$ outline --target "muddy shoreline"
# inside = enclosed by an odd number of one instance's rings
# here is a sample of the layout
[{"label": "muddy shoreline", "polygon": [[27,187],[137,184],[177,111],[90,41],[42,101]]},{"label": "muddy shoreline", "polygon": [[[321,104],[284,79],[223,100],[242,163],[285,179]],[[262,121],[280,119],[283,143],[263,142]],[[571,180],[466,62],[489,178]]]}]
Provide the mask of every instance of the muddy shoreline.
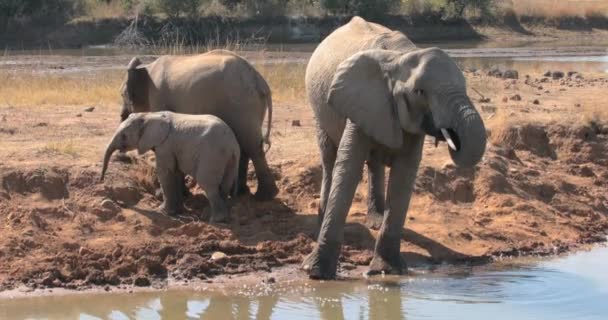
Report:
[{"label": "muddy shoreline", "polygon": [[[178,19],[170,22],[156,17],[139,17],[137,28],[147,41],[156,45],[174,46],[175,35],[179,34],[180,45],[209,45],[223,39],[230,43],[265,43],[269,44],[292,43],[318,43],[333,30],[349,20],[349,16],[322,17],[225,18],[219,17],[202,17],[194,20]],[[469,21],[462,19],[443,21],[440,16],[421,17],[411,16],[388,16],[378,21],[390,28],[403,32],[414,42],[474,40],[526,40],[530,41],[575,40],[582,38],[593,39],[605,38],[608,28],[608,18],[596,17],[591,18],[569,17],[554,18],[506,17],[502,20],[489,23],[477,20]],[[1,30],[0,41],[5,49],[41,49],[82,48],[93,45],[102,45],[114,42],[120,34],[132,24],[133,20],[129,18],[110,18],[106,19],[73,21],[62,24],[34,25],[26,23],[11,23]]]}]

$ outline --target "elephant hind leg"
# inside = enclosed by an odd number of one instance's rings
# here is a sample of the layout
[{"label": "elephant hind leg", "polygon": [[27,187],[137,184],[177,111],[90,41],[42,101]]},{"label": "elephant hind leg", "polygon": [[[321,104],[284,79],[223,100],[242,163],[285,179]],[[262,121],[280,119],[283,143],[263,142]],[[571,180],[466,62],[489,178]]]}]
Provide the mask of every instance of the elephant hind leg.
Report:
[{"label": "elephant hind leg", "polygon": [[247,176],[249,161],[250,159],[246,152],[242,148],[240,151],[240,155],[238,171],[237,191],[237,195],[249,194],[250,192],[249,188],[247,185]]},{"label": "elephant hind leg", "polygon": [[372,151],[367,163],[368,171],[368,199],[367,197],[368,208],[366,224],[369,228],[377,230],[381,227],[383,220],[385,205],[385,167],[381,160],[376,152]]},{"label": "elephant hind leg", "polygon": [[322,163],[322,180],[320,194],[320,200],[318,210],[318,227],[319,229],[323,221],[327,205],[329,194],[331,187],[333,171],[337,155],[337,147],[330,139],[326,133],[319,130],[318,135],[318,142],[320,150]]},{"label": "elephant hind leg", "polygon": [[210,203],[211,211],[210,222],[215,223],[222,223],[229,222],[230,219],[229,208],[227,204],[227,199],[223,192],[217,187],[206,192],[207,196]]},{"label": "elephant hind leg", "polygon": [[255,153],[251,154],[251,159],[253,163],[255,170],[258,182],[257,190],[254,196],[257,200],[262,201],[266,201],[271,200],[278,194],[279,190],[276,184],[273,176],[268,165],[266,158],[261,145],[260,145],[258,151],[257,149]]}]

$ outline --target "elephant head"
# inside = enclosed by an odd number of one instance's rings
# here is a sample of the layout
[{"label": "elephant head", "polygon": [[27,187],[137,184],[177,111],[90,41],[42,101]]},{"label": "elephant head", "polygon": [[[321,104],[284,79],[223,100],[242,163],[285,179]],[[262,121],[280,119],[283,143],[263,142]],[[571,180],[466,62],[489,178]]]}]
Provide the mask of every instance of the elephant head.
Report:
[{"label": "elephant head", "polygon": [[485,151],[486,139],[486,131],[482,120],[466,93],[466,84],[464,76],[453,60],[442,50],[435,48],[428,48],[405,53],[397,51],[383,50],[367,50],[354,55],[340,64],[333,79],[328,96],[328,104],[336,111],[349,119],[377,142],[391,149],[398,149],[404,142],[404,132],[415,134],[427,134],[448,142],[451,157],[456,165],[464,167],[473,166],[480,161]]},{"label": "elephant head", "polygon": [[160,113],[132,113],[127,119],[121,123],[107,147],[105,153],[101,177],[101,181],[103,181],[108,167],[109,161],[113,153],[117,150],[124,152],[135,149],[137,149],[140,155],[163,143],[169,134],[170,128],[170,121],[166,113],[162,112]]},{"label": "elephant head", "polygon": [[124,121],[132,112],[146,112],[150,110],[148,94],[150,78],[147,68],[145,66],[141,66],[141,61],[135,56],[130,62],[127,68],[127,74],[120,90],[123,101],[123,105],[121,115],[121,121]]}]

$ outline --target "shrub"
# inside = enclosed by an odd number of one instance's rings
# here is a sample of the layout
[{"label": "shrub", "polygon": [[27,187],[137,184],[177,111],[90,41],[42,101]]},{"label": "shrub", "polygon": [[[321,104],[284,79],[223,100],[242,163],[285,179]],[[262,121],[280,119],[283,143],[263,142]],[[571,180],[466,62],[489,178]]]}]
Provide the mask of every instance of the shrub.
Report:
[{"label": "shrub", "polygon": [[201,0],[155,0],[158,11],[167,15],[169,19],[176,18],[183,14],[190,17],[195,17],[198,13],[198,9],[201,4]]}]

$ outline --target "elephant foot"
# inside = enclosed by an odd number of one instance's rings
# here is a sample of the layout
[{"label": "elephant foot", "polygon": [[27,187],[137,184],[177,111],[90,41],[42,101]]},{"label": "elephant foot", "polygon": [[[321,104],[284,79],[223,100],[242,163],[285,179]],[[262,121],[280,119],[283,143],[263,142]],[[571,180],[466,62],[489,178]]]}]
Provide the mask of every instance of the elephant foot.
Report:
[{"label": "elephant foot", "polygon": [[368,228],[376,230],[378,230],[381,228],[384,218],[383,214],[374,210],[375,211],[369,211],[367,214],[365,224]]},{"label": "elephant foot", "polygon": [[399,275],[406,270],[406,265],[402,260],[400,250],[400,234],[389,235],[384,229],[380,236],[375,249],[374,256],[371,261],[366,275],[382,274],[380,273],[389,274],[394,274]]},{"label": "elephant foot", "polygon": [[177,216],[181,214],[181,209],[177,208],[171,208],[165,203],[163,203],[163,204],[159,206],[158,210],[162,213],[168,216]]},{"label": "elephant foot", "polygon": [[400,255],[397,256],[388,260],[383,258],[379,255],[375,254],[370,264],[366,275],[370,276],[379,274],[383,274],[402,275],[407,269],[404,263],[402,263]]},{"label": "elephant foot", "polygon": [[272,185],[264,187],[265,186],[259,187],[254,196],[255,199],[259,201],[267,201],[271,200],[275,198],[279,191],[279,190],[274,183]]},{"label": "elephant foot", "polygon": [[336,278],[337,267],[340,249],[340,245],[334,244],[336,245],[326,245],[327,249],[323,250],[316,246],[312,253],[308,255],[302,263],[301,268],[306,271],[311,279],[324,280],[330,280]]}]

